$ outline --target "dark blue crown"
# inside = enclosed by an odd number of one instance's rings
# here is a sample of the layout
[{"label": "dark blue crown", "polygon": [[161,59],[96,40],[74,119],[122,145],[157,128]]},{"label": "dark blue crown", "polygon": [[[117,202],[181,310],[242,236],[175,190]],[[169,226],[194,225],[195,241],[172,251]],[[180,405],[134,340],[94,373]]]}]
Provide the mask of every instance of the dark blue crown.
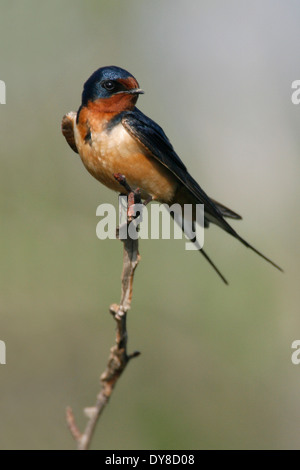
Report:
[{"label": "dark blue crown", "polygon": [[125,79],[130,77],[135,78],[129,72],[123,69],[116,66],[108,66],[100,68],[93,73],[85,83],[84,86],[82,96],[82,104],[83,106],[87,105],[88,101],[93,101],[100,98],[106,98],[111,95],[101,86],[102,81],[110,80]]}]

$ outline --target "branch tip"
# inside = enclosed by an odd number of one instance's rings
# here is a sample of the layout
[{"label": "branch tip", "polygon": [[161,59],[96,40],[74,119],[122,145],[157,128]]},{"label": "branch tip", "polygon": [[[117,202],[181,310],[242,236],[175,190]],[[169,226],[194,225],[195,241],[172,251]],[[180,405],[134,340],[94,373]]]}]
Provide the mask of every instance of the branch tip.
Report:
[{"label": "branch tip", "polygon": [[135,351],[128,356],[128,360],[132,359],[133,358],[137,357],[142,353],[139,351]]},{"label": "branch tip", "polygon": [[76,424],[74,415],[71,407],[68,406],[66,409],[66,418],[67,424],[72,435],[75,440],[75,441],[79,442],[82,436],[82,435],[78,428]]}]

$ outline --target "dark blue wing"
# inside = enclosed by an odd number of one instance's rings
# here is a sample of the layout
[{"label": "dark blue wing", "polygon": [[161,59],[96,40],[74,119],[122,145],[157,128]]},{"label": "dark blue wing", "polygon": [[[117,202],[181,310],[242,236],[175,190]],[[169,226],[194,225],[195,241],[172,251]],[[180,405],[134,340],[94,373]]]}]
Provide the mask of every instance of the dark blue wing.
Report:
[{"label": "dark blue wing", "polygon": [[185,166],[174,150],[172,145],[161,127],[136,108],[131,112],[124,112],[122,119],[122,123],[131,135],[146,147],[153,155],[157,159],[164,165],[169,168],[173,173],[178,167],[183,171],[187,171]]},{"label": "dark blue wing", "polygon": [[172,172],[195,199],[195,203],[200,203],[204,204],[206,226],[208,226],[208,222],[212,222],[216,224],[236,238],[247,247],[251,249],[256,253],[281,271],[281,268],[251,245],[238,234],[227,222],[224,217],[231,213],[231,218],[236,218],[230,210],[221,205],[219,207],[201,188],[188,172],[186,168],[174,150],[170,142],[162,129],[153,121],[136,108],[133,111],[125,112],[122,117],[122,124],[131,135],[134,138],[142,145],[162,164]]},{"label": "dark blue wing", "polygon": [[164,132],[162,128],[136,108],[133,111],[125,112],[122,117],[122,124],[131,135],[141,144],[161,163],[171,171],[194,197],[196,202],[201,203],[205,205],[205,212],[206,216],[210,216],[211,221],[218,224],[224,229],[232,233],[233,229],[227,223],[223,218],[222,212],[217,206],[207,195],[189,173],[181,160],[174,150],[172,145]]}]

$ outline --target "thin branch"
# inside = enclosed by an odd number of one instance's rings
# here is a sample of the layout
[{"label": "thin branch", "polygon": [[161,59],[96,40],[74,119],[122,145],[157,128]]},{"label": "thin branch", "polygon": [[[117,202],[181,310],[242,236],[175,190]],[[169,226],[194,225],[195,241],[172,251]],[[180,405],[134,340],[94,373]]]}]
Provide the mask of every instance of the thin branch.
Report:
[{"label": "thin branch", "polygon": [[[126,323],[127,312],[130,308],[131,304],[134,272],[140,260],[140,256],[138,250],[138,238],[135,240],[128,237],[121,240],[124,246],[123,253],[122,287],[120,304],[111,304],[110,311],[117,324],[116,337],[115,345],[111,348],[106,369],[102,374],[100,378],[101,388],[94,407],[85,408],[84,412],[88,419],[84,432],[80,432],[76,424],[72,409],[69,406],[66,411],[66,418],[68,426],[73,437],[77,443],[77,450],[88,450],[98,421],[109,400],[117,381],[128,363],[132,358],[137,357],[140,353],[136,351],[128,355],[127,350],[127,341],[128,337]],[[124,176],[119,174],[113,176],[126,190],[128,194],[127,228],[134,218],[134,212],[133,207],[135,203],[140,203],[141,199],[139,191],[133,192],[128,185]]]}]

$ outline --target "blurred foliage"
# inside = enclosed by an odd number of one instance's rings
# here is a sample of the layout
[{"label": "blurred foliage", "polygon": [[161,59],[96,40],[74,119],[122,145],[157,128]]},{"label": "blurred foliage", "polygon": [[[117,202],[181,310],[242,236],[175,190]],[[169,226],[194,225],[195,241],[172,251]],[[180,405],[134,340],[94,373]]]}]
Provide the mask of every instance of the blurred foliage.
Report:
[{"label": "blurred foliage", "polygon": [[146,94],[139,99],[138,107],[161,124],[190,171],[209,194],[243,214],[245,220],[233,224],[244,237],[285,268],[286,274],[282,275],[215,227],[206,232],[205,247],[230,282],[226,288],[200,256],[184,250],[184,241],[141,241],[142,261],[136,273],[133,303],[129,318],[129,347],[143,351],[141,357],[132,362],[120,381],[98,427],[92,447],[105,449],[298,448],[300,370],[291,364],[291,342],[300,337],[299,306],[299,195],[300,107],[291,105],[291,81],[300,78],[295,46],[299,43],[300,4],[292,0],[258,2],[190,0],[168,0],[140,1],[72,0],[40,2],[36,0],[2,0],[0,22],[1,57],[0,78],[7,83],[7,104],[0,107],[1,158],[0,187],[1,230],[0,235],[0,339],[7,343],[7,366],[0,366],[0,445],[2,449],[66,449],[74,446],[64,421],[65,406],[72,405],[81,426],[84,422],[82,408],[93,404],[98,388],[98,377],[103,370],[114,338],[114,324],[107,311],[110,303],[119,301],[122,246],[117,240],[98,241],[95,235],[96,208],[100,202],[116,202],[116,195],[99,185],[84,169],[77,155],[73,154],[60,133],[61,118],[65,112],[78,109],[83,82],[99,66],[114,64],[125,68],[135,75]]}]

